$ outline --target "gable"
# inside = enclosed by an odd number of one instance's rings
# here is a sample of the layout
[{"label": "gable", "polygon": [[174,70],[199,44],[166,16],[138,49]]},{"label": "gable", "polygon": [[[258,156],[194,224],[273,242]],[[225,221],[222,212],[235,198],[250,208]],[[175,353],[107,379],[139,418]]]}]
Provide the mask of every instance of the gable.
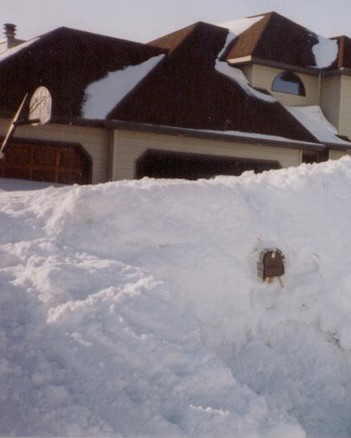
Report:
[{"label": "gable", "polygon": [[315,138],[274,99],[263,92],[256,91],[236,78],[234,68],[228,66],[225,61],[220,66],[231,70],[228,76],[218,65],[222,51],[226,46],[228,35],[227,29],[199,22],[191,31],[187,28],[186,36],[168,54],[164,61],[110,113],[109,118],[128,121],[206,130],[254,132],[269,135],[273,135],[314,142]]},{"label": "gable", "polygon": [[160,49],[142,44],[65,28],[60,28],[34,40],[23,44],[5,54],[0,56],[0,112],[9,114],[13,113],[27,91],[31,95],[35,89],[42,85],[49,89],[53,99],[53,117],[80,117],[85,91],[89,84],[104,77],[110,72],[122,70],[128,66],[139,64],[164,52]]},{"label": "gable", "polygon": [[331,40],[320,36],[298,24],[274,12],[264,14],[262,19],[253,24],[250,28],[238,36],[234,41],[230,49],[227,53],[226,58],[231,62],[241,58],[250,57],[256,60],[263,60],[268,62],[304,68],[316,68],[334,67],[338,52],[337,45]]}]

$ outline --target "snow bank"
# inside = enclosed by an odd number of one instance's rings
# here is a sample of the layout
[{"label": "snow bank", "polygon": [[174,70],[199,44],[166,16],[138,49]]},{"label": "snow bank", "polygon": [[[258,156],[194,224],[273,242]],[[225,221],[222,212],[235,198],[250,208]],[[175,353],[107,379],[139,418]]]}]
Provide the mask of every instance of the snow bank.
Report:
[{"label": "snow bank", "polygon": [[[240,177],[221,177],[193,182],[148,179],[96,185],[0,192],[0,286],[0,434],[8,436],[220,436],[281,438],[348,437],[350,433],[351,387],[351,323],[350,268],[351,160],[346,158],[339,161],[269,172],[258,175],[247,173]],[[257,262],[262,249],[274,246],[280,248],[285,255],[286,271],[280,282],[265,283],[257,276]]]}]

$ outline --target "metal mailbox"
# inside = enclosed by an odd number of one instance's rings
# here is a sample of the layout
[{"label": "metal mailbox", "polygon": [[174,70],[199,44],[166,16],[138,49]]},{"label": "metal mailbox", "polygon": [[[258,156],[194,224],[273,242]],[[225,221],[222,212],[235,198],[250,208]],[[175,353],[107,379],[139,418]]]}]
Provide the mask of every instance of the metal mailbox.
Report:
[{"label": "metal mailbox", "polygon": [[258,272],[259,276],[265,281],[267,280],[271,280],[276,277],[281,277],[285,273],[284,256],[280,250],[276,248],[271,248],[265,250],[261,252],[260,259],[258,266]]}]

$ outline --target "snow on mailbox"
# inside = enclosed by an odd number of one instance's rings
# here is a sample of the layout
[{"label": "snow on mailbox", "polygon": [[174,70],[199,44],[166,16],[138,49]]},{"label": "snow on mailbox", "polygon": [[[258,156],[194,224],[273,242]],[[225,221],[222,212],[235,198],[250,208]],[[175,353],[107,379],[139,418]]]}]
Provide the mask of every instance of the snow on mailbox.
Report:
[{"label": "snow on mailbox", "polygon": [[276,277],[280,278],[285,272],[284,260],[284,256],[282,252],[277,248],[269,248],[271,249],[266,249],[261,252],[260,256],[260,260],[258,264],[258,273],[259,277],[266,281],[270,282]]}]

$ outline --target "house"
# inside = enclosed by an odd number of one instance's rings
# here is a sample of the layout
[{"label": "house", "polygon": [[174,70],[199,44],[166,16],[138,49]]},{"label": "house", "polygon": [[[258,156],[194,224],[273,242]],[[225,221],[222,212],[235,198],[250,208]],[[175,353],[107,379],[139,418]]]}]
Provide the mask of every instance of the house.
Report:
[{"label": "house", "polygon": [[[198,178],[223,174],[238,175],[247,170],[260,171],[338,158],[351,152],[351,114],[348,103],[351,96],[351,41],[349,37],[324,38],[276,13],[272,12],[227,23],[220,26],[199,22],[146,44],[133,42],[66,28],[59,28],[26,42],[21,42],[5,27],[5,39],[9,40],[8,49],[0,53],[0,135],[4,136],[12,119],[25,95],[29,96],[10,146],[0,164],[0,176],[64,183],[92,183],[145,177]],[[51,119],[45,124],[25,123],[33,117],[33,106],[37,116],[42,110]]]}]

